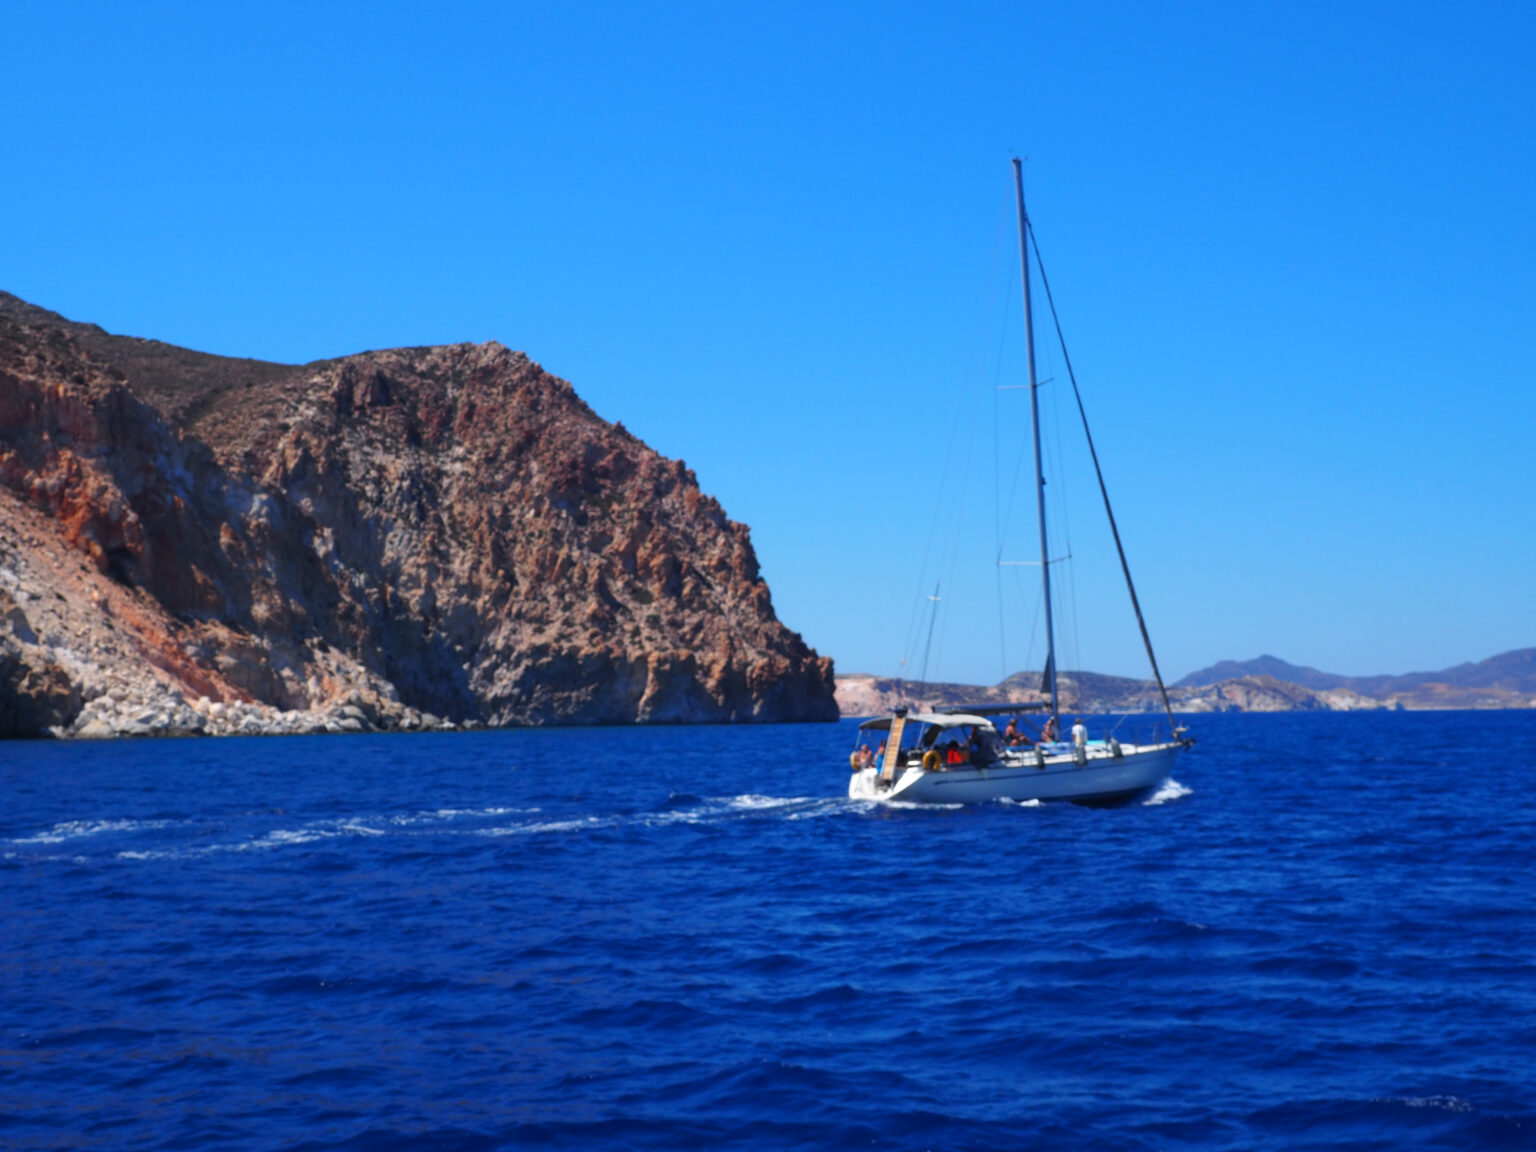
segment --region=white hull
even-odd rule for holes
[[[891,784],[880,781],[877,767],[852,773],[849,786],[850,798],[919,803],[972,803],[994,801],[1064,800],[1104,804],[1125,802],[1152,793],[1171,773],[1183,743],[1174,742],[1150,745],[1123,745],[1117,758],[1107,747],[1090,747],[1085,763],[1079,763],[1071,749],[1046,755],[1040,768],[1033,750],[1014,752],[988,766],[967,766],[927,771],[916,765],[900,768]]]

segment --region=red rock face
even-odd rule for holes
[[[393,707],[494,724],[768,721],[836,719],[831,666],[776,620],[745,526],[731,522],[681,462],[664,459],[621,428],[597,418],[570,388],[521,355],[494,344],[376,352],[295,368],[207,357],[30,315],[25,325],[0,317],[0,481],[90,562],[92,574],[167,619],[155,666],[190,695],[253,700],[287,709],[314,708],[360,686],[338,673],[338,660],[356,670],[382,724]]]

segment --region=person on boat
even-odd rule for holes
[[[959,765],[967,762],[966,754],[956,740],[950,739],[944,746],[946,765]]]
[[[857,752],[858,762],[858,766],[860,770],[867,769],[871,764],[871,754],[866,742],[861,744]]]
[[[1009,746],[1016,746],[1024,741],[1023,737],[1018,728],[1017,718],[1011,717],[1008,722],[1003,733],[1004,742]]]
[[[1057,717],[1053,715],[1048,717],[1042,728],[1041,738],[1042,742],[1053,743],[1057,741],[1059,736],[1059,730]]]
[[[873,756],[872,765],[877,767],[883,765],[885,758],[887,747],[887,741],[882,740]]]
[[[1072,739],[1075,748],[1080,749],[1086,748],[1088,736],[1086,727],[1080,717],[1075,720],[1071,731]]]

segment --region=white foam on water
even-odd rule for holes
[[[612,827],[658,827],[760,818],[798,820],[867,812],[873,803],[843,797],[744,795],[708,797],[691,806],[654,812],[575,816],[562,819],[516,819],[485,828],[474,822],[512,817],[536,817],[543,811],[537,807],[445,808],[393,815],[380,813],[318,820],[291,827],[249,832],[244,840],[129,849],[112,853],[116,859],[135,862],[200,858],[232,853],[265,852],[349,838],[436,835],[507,837],[587,832]],[[25,846],[49,844],[111,832],[154,830],[186,821],[97,820],[63,822],[49,829],[2,844]],[[904,808],[958,808],[964,805],[920,805],[896,801],[888,806]],[[3,857],[10,860],[19,854],[10,850]]]
[[[411,814],[389,817],[388,822],[398,826],[407,826],[419,824],[446,823],[466,819],[495,818],[513,815],[536,814],[541,810],[537,808],[497,807],[475,809],[465,808],[447,808],[430,811],[422,811]]]
[[[132,861],[185,860],[242,850],[244,845],[221,844],[190,848],[157,850],[126,850],[116,853],[116,859]]]
[[[806,796],[778,797],[759,794],[742,794],[735,796],[704,798],[696,805],[662,811],[525,822],[474,830],[474,834],[485,836],[513,836],[550,833],[583,832],[606,827],[657,827],[706,824],[764,817],[798,820],[865,810],[867,806],[842,798],[810,797]]]
[[[998,799],[997,803],[1004,805],[1025,808],[1034,808],[1041,807],[1045,804],[1043,800],[1036,798],[1024,800],[1017,800],[1007,797],[1003,797]]]
[[[795,805],[801,805],[814,802],[819,798],[809,797],[773,797],[756,794],[743,794],[733,797],[726,798],[726,803],[737,809],[760,810],[777,809]]]
[[[237,845],[229,846],[229,850],[242,851],[267,849],[309,843],[324,839],[334,838],[340,834],[333,831],[314,829],[281,829],[269,832],[264,835]]]
[[[363,836],[382,836],[386,834],[384,830],[354,821],[349,821],[338,825],[338,832],[347,834]]]
[[[174,821],[166,820],[130,820],[94,820],[68,821],[56,824],[50,829],[25,837],[15,838],[7,842],[14,845],[33,844],[56,844],[71,840],[90,837],[105,833],[156,829],[169,826]]]
[[[388,831],[360,822],[356,817],[324,821],[291,829],[274,829],[240,842],[207,844],[167,850],[122,851],[116,854],[118,859],[133,860],[184,859],[220,854],[271,850],[342,838],[370,838],[388,835]]]
[[[237,847],[237,849],[278,847],[344,837],[374,837],[386,835],[385,831],[360,822],[355,818],[343,818],[335,820],[322,821],[296,829],[285,829],[275,830]]]
[[[850,811],[867,811],[870,805],[878,805],[883,808],[902,810],[954,810],[964,808],[964,803],[924,803],[888,798],[877,791],[878,772],[873,769],[866,769],[858,773],[852,774],[847,799],[863,806],[851,808]]]
[[[878,800],[876,789],[877,772],[872,769],[867,769],[852,775],[848,792],[848,796],[852,799],[874,802]]]
[[[1373,1099],[1372,1103],[1401,1103],[1413,1108],[1430,1108],[1459,1113],[1475,1111],[1475,1106],[1470,1102],[1455,1095],[1434,1095],[1423,1097],[1381,1097]]]
[[[786,814],[786,820],[802,820],[849,814],[861,814],[870,810],[871,802],[844,798],[827,798],[811,802],[804,810]]]
[[[863,811],[868,806],[844,797],[824,797],[812,796],[776,797],[757,794],[743,794],[731,797],[719,798],[715,803],[724,804],[723,809],[708,814],[722,818],[749,818],[763,815],[778,816],[786,820],[802,820],[843,813]]]
[[[1158,805],[1193,794],[1193,789],[1186,787],[1170,777],[1166,779],[1153,795],[1143,802],[1145,806]]]
[[[588,830],[611,825],[614,821],[609,818],[591,816],[572,819],[537,822],[484,829],[479,830],[478,835],[499,837],[538,834],[543,833]]]
[[[722,814],[718,808],[705,806],[700,808],[678,809],[635,817],[635,822],[643,826],[661,826],[680,823],[691,824],[707,823],[719,818]]]
[[[497,808],[481,809],[446,809],[395,817],[378,816],[346,817],[317,821],[294,828],[280,828],[256,834],[243,841],[187,846],[163,850],[127,850],[116,853],[118,859],[136,861],[195,858],[230,853],[262,852],[348,838],[367,839],[397,835],[411,836],[429,833],[461,835],[503,836],[576,830],[611,824],[611,819],[591,817],[561,821],[534,822],[490,828],[453,828],[441,826],[418,830],[415,825],[438,823],[441,818],[476,818],[538,813],[540,808]]]

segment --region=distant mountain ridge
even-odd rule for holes
[[[1273,655],[1262,655],[1255,659],[1244,661],[1224,660],[1183,677],[1170,686],[1180,688],[1210,685],[1226,680],[1252,676],[1270,676],[1278,680],[1318,690],[1342,686],[1347,678],[1319,671],[1315,668],[1294,665]]]
[[[1429,709],[1536,708],[1536,647],[1510,651],[1480,662],[1463,664],[1444,671],[1397,676],[1345,677],[1290,663],[1268,654],[1251,661],[1223,661],[1185,677],[1169,687],[1170,702],[1175,712]],[[995,686],[978,686],[948,683],[921,683],[858,674],[836,676],[837,701],[843,716],[877,715],[899,705],[928,708],[1011,703],[1038,710],[1045,705],[1039,670],[1014,673]],[[1152,681],[1065,670],[1058,677],[1063,712],[1157,712],[1163,703]]]
[[[1192,688],[1244,677],[1265,676],[1318,691],[1343,688],[1369,697],[1384,698],[1421,689],[1428,685],[1442,685],[1458,689],[1489,689],[1524,694],[1536,693],[1536,647],[1509,651],[1482,661],[1464,663],[1443,671],[1354,677],[1326,673],[1310,667],[1294,665],[1269,654],[1247,661],[1225,660],[1185,676],[1172,686],[1179,688]]]

